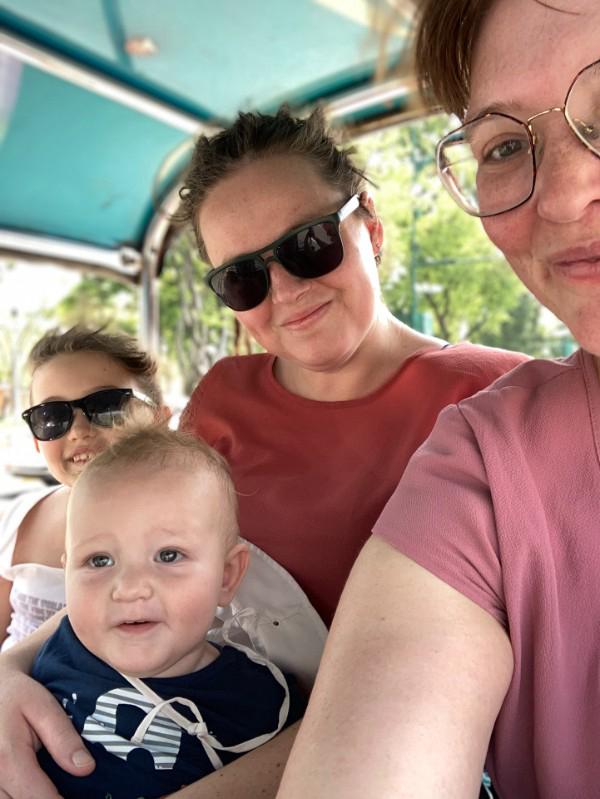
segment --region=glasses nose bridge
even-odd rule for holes
[[[81,436],[86,436],[90,435],[93,427],[91,419],[80,399],[76,401],[70,401],[72,417],[67,434],[72,438],[77,438]]]
[[[81,410],[85,417],[89,419],[87,408],[86,406],[87,404],[84,399],[80,399],[76,400],[68,401],[71,407],[73,412],[77,409]]]
[[[276,263],[283,267],[288,272],[287,268],[282,262],[277,255],[275,247],[270,249],[260,254],[260,258],[267,269],[271,263]]]
[[[534,126],[531,124],[536,120],[555,112],[560,112],[568,125],[568,120],[566,116],[566,105],[561,106],[556,106],[548,108],[537,113],[528,118],[524,123],[529,131],[535,146],[538,138]]]
[[[270,291],[273,287],[273,281],[269,267],[272,263],[278,265],[285,273],[289,277],[297,281],[299,279],[277,255],[276,249],[271,248],[268,255],[262,253],[260,257],[267,271]]]

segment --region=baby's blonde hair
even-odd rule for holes
[[[205,442],[190,434],[171,430],[164,426],[153,425],[133,430],[115,442],[90,462],[77,480],[71,494],[77,494],[77,487],[83,484],[93,485],[104,477],[141,468],[154,471],[170,469],[177,469],[199,477],[208,473],[216,478],[223,493],[222,516],[224,520],[224,532],[228,546],[233,546],[239,537],[237,496],[228,465],[224,458]],[[165,496],[166,503],[169,498]]]

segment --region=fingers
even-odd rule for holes
[[[25,721],[32,730],[40,744],[46,749],[54,761],[64,770],[76,776],[85,776],[94,770],[95,762],[69,719],[57,701],[47,690],[37,683],[33,683],[36,689],[35,694],[35,699],[23,705],[23,713]]]
[[[18,769],[14,768],[14,763],[10,775],[5,772],[2,765],[0,765],[0,779],[4,785],[0,789],[0,799],[60,799],[60,795],[48,777],[40,770],[35,755],[27,760],[22,760]]]
[[[39,766],[35,752],[41,744],[64,770],[76,776],[84,776],[93,771],[94,761],[59,704],[47,690],[26,675],[4,672],[5,679],[0,681],[0,799],[59,799],[59,794]]]

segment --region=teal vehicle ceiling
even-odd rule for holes
[[[413,9],[411,0],[153,0],[0,0],[0,256],[14,255],[112,271],[124,279],[143,282],[145,271],[155,276],[177,194],[177,185],[196,137],[230,122],[239,110],[273,111],[284,101],[300,113],[320,102],[334,124],[345,124],[358,131],[421,113],[413,81],[406,64]]]

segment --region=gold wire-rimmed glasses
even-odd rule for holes
[[[461,208],[472,216],[487,217],[504,213],[518,207],[528,201],[534,192],[537,170],[536,150],[537,136],[532,124],[534,120],[553,112],[561,112],[573,133],[595,155],[600,156],[600,59],[579,71],[568,89],[563,106],[547,108],[524,121],[505,113],[492,111],[482,113],[444,136],[438,144],[436,153],[437,169],[443,184]]]

